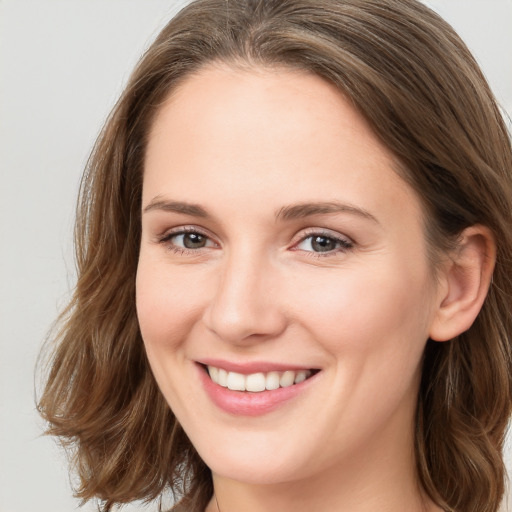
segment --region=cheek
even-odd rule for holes
[[[186,272],[176,272],[172,274],[167,270],[167,265],[163,262],[146,257],[142,252],[139,262],[136,281],[136,299],[137,313],[142,336],[149,354],[154,350],[169,348],[176,348],[188,333],[200,309],[198,302],[200,296],[195,285],[191,281]]]
[[[336,278],[321,279],[318,273],[314,280],[304,278],[300,285],[294,284],[296,290],[286,292],[296,300],[297,316],[322,351],[329,355],[332,365],[330,393],[324,397],[324,407],[338,413],[329,418],[333,443],[337,442],[344,447],[348,435],[356,445],[361,439],[371,437],[398,411],[410,412],[414,409],[420,372],[422,355],[428,335],[428,272],[417,273],[398,261],[393,264],[367,266],[359,271],[355,268],[340,273]],[[362,417],[362,403],[365,411],[372,410],[371,417]],[[338,420],[342,416],[344,422],[340,428]],[[305,291],[309,289],[309,297],[305,300]],[[311,435],[324,435],[319,432]]]
[[[183,272],[169,272],[169,267],[164,260],[150,256],[142,252],[139,261],[136,279],[136,303],[139,325],[149,363],[158,385],[175,414],[180,417],[187,408],[186,397],[193,393],[193,388],[183,372],[187,364],[185,341],[193,328],[198,314],[198,297],[197,288],[191,284],[189,278],[181,278]]]
[[[305,276],[286,293],[296,301],[296,318],[308,331],[325,352],[329,353],[338,370],[340,382],[347,386],[349,382],[362,393],[370,387],[391,386],[403,387],[411,384],[418,369],[428,335],[430,311],[429,304],[429,277],[426,268],[419,271],[403,261],[397,260],[383,264],[367,265],[360,268],[343,269],[338,275],[327,275],[323,278],[318,272],[314,279]]]

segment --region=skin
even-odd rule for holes
[[[438,510],[417,484],[413,447],[414,415],[423,349],[431,333],[443,338],[441,311],[449,299],[449,273],[434,281],[427,253],[421,205],[414,191],[395,173],[393,158],[361,117],[335,88],[316,76],[294,71],[260,69],[235,70],[223,65],[210,66],[186,79],[161,108],[151,130],[146,157],[143,190],[142,238],[137,278],[137,311],[147,354],[159,387],[202,458],[212,470],[216,495],[222,512],[295,511],[431,511]],[[199,382],[196,361],[208,356],[237,362],[270,361],[322,370],[301,394],[267,414],[251,417],[227,414],[212,403]],[[349,205],[348,210],[289,218],[275,214],[288,206],[321,202]],[[312,233],[345,241],[328,252],[318,253],[310,241]],[[206,236],[206,246],[183,251],[183,228]],[[201,206],[206,216],[190,210],[172,211],[169,201]],[[218,510],[213,499],[207,510]]]

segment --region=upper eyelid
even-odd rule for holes
[[[353,238],[338,232],[325,228],[307,228],[304,230],[302,230],[293,237],[292,243],[293,245],[315,235],[326,236],[324,237],[342,240],[349,242],[353,244],[354,242]]]
[[[216,239],[203,231],[203,230],[193,226],[181,226],[174,228],[165,230],[162,234],[156,237],[156,243],[165,247],[169,250],[182,254],[198,254],[205,250],[218,248],[220,244],[215,240]],[[172,241],[172,238],[188,234],[189,233],[194,233],[202,236],[209,240],[214,247],[210,246],[195,248],[190,248],[182,247]]]
[[[196,233],[206,237],[213,241],[217,244],[216,238],[207,230],[200,228],[196,226],[192,226],[184,225],[186,226],[181,226],[164,230],[158,237],[159,240],[169,239],[169,238],[185,233]]]
[[[312,236],[317,235],[344,241],[354,244],[355,243],[352,237],[327,228],[312,227],[302,229],[292,237],[289,246],[292,247]],[[221,245],[216,236],[210,233],[209,230],[193,225],[184,225],[173,228],[167,229],[157,236],[158,241],[162,242],[168,240],[174,236],[184,233],[197,233],[208,238],[217,245]]]

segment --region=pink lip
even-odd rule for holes
[[[255,393],[250,392],[232,391],[213,382],[203,367],[198,364],[197,366],[201,382],[207,394],[214,404],[223,411],[236,416],[258,416],[266,414],[273,411],[307,390],[318,374],[312,376],[303,382],[287,387],[274,390]],[[224,364],[219,367],[227,369]],[[292,369],[288,367],[285,369]]]
[[[224,369],[227,371],[235,372],[246,375],[261,372],[266,373],[272,371],[279,371],[283,372],[289,370],[296,371],[312,369],[311,367],[303,366],[298,366],[268,362],[257,362],[259,361],[245,363],[233,362],[217,359],[206,358],[196,361],[199,363],[206,366],[212,366]]]

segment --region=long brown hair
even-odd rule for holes
[[[431,499],[444,509],[462,512],[496,512],[504,492],[503,441],[511,407],[512,265],[512,154],[510,140],[493,95],[470,52],[448,24],[417,0],[197,0],[186,7],[166,26],[142,58],[99,137],[84,174],[77,212],[75,237],[78,280],[71,303],[60,318],[60,329],[49,340],[48,376],[38,407],[49,424],[48,433],[58,436],[71,449],[79,480],[77,495],[84,499],[101,498],[106,512],[116,503],[156,498],[169,488],[189,511],[203,511],[212,493],[211,473],[198,456],[157,388],[145,355],[135,312],[135,278],[140,238],[141,188],[146,140],[156,110],[183,79],[215,60],[235,66],[289,67],[313,73],[336,85],[371,125],[377,135],[396,157],[397,171],[417,193],[424,206],[426,229],[432,259],[452,244],[464,228],[479,223],[491,228],[497,242],[497,259],[491,290],[477,319],[468,331],[447,343],[427,342],[417,409],[415,443],[418,478]]]

